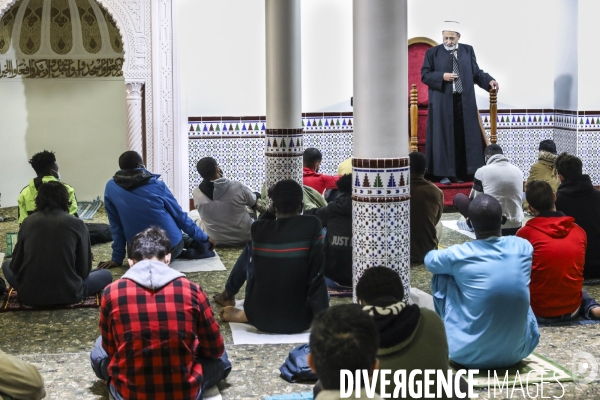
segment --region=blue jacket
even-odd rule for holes
[[[452,246],[443,250],[432,250],[426,256],[424,262],[427,269],[434,274],[432,281],[432,290],[436,312],[440,315],[444,323],[448,340],[450,360],[468,368],[490,369],[507,367],[515,364],[531,354],[538,343],[540,335],[535,317],[531,309],[529,288],[532,260],[533,248],[529,242],[516,236],[493,237]]]
[[[136,234],[152,226],[157,226],[165,230],[173,248],[182,240],[182,230],[195,240],[199,242],[206,242],[208,237],[188,216],[182,209],[164,182],[158,179],[160,175],[153,174],[142,168],[132,170],[121,170],[107,183],[104,194],[105,208],[109,219],[111,232],[113,239],[112,250],[113,248],[112,261],[121,264],[126,254],[126,245]]]

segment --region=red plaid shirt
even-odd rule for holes
[[[119,279],[108,286],[103,293],[99,324],[102,336],[102,344],[109,357],[108,371],[111,384],[125,399],[196,399],[202,384],[202,366],[193,358],[198,357],[220,357],[224,351],[224,342],[206,295],[199,286],[182,277],[174,280],[158,290],[148,289],[129,279]]]

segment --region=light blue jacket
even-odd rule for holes
[[[433,274],[432,287],[435,308],[444,323],[448,340],[450,359],[467,368],[489,369],[512,366],[532,353],[539,341],[539,331],[535,317],[531,309],[529,288],[533,248],[528,241],[514,236],[507,236],[476,240],[442,250],[432,250],[425,257],[425,266]]]

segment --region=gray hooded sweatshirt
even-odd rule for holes
[[[502,225],[502,229],[517,228],[521,226],[524,218],[522,207],[523,177],[522,171],[517,167],[511,164],[504,154],[497,154],[490,157],[485,166],[479,168],[475,173],[473,187],[470,197],[473,198],[482,193],[488,194],[498,200],[501,205],[503,213],[507,216],[507,220],[506,224]]]
[[[185,277],[185,275],[171,268],[163,262],[155,260],[143,260],[133,265],[122,277],[124,279],[129,279],[146,288],[154,290],[160,289],[172,281],[181,277]]]
[[[208,197],[197,187],[193,191],[194,204],[198,211],[201,219],[200,228],[219,244],[224,245],[233,245],[244,244],[251,238],[250,229],[253,221],[248,212],[246,207],[254,207],[257,201],[256,195],[247,187],[241,183],[223,177],[213,181],[214,191],[212,200]]]

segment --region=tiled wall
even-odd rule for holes
[[[210,156],[215,158],[228,178],[242,182],[254,190],[259,191],[265,180],[265,136],[266,124],[265,117],[190,117],[188,131],[189,147],[190,198],[193,189],[201,181],[196,169],[196,164],[201,157]],[[324,157],[321,167],[321,173],[336,174],[338,164],[352,155],[353,113],[308,113],[303,115],[302,121],[304,130],[304,147],[316,147],[323,153]]]
[[[555,139],[559,153],[564,151],[580,156],[584,165],[584,172],[590,174],[594,184],[600,184],[600,111],[573,111],[546,109],[515,109],[511,110],[498,110],[497,126],[498,130],[498,141],[512,162],[522,170],[526,179],[532,164],[536,162],[539,142],[546,139]],[[202,157],[211,156],[217,160],[228,178],[243,182],[255,190],[259,190],[265,180],[264,133],[266,126],[265,116],[259,117],[189,117],[189,155],[190,193],[200,180],[196,168],[197,161]],[[352,155],[353,113],[305,113],[302,118],[304,130],[304,146],[319,148],[324,156],[320,171],[329,174],[335,174],[339,163]],[[489,134],[489,110],[480,110],[484,125]]]

